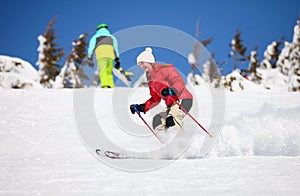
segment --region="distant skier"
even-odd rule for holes
[[[240,72],[243,77],[248,80],[249,80],[249,79],[246,73],[249,71],[245,70],[241,70],[241,72]]]
[[[96,35],[93,35],[89,42],[88,53],[88,57],[91,61],[94,53],[95,53],[99,71],[99,76],[102,89],[103,88],[114,88],[113,71],[113,64],[115,60],[115,68],[122,72],[126,77],[129,81],[130,80],[130,76],[134,73],[124,71],[120,66],[120,62],[117,39],[112,35],[111,35],[107,24],[100,24],[97,26],[97,30],[95,34]]]
[[[181,76],[176,69],[172,64],[160,64],[156,62],[150,47],[147,47],[143,52],[138,55],[137,59],[137,63],[146,73],[149,80],[149,87],[151,98],[142,104],[133,104],[129,107],[133,115],[137,111],[145,113],[152,108],[158,105],[163,98],[167,107],[165,110],[154,116],[152,124],[153,128],[156,132],[159,131],[163,131],[170,127],[175,127],[177,128],[182,127],[182,123],[185,113],[180,109],[178,105],[174,103],[176,101],[180,103],[182,107],[184,107],[186,111],[189,111],[192,106],[193,100],[193,96],[187,89]]]

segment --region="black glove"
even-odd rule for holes
[[[132,104],[131,106],[130,104],[130,109],[132,114],[133,114],[137,111],[136,110],[139,112],[144,112],[145,114],[145,110],[146,104]]]
[[[163,90],[162,88],[161,94],[163,97],[167,97],[168,95],[172,96],[176,96],[177,94],[177,90],[174,88],[164,88]]]
[[[166,128],[168,128],[174,126],[175,124],[173,116],[170,116],[166,118]]]
[[[174,88],[164,88],[163,90],[162,88],[161,94],[164,98],[165,96],[165,102],[168,107],[171,107],[175,101],[176,102],[178,99],[177,94],[177,90]]]
[[[115,59],[115,66],[113,66],[117,69],[121,68],[120,67],[120,59],[121,58],[117,57]]]

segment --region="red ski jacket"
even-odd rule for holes
[[[148,73],[149,79],[149,87],[151,98],[146,101],[145,112],[159,104],[162,98],[166,102],[166,98],[161,95],[161,93],[162,89],[167,88],[174,88],[178,91],[177,96],[179,100],[186,99],[192,99],[193,97],[191,93],[186,89],[184,82],[181,76],[176,69],[172,64],[161,64],[155,63],[152,70]]]

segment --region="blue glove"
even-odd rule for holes
[[[132,104],[131,106],[130,104],[130,109],[132,114],[134,114],[136,112],[142,112],[146,113],[145,110],[146,104]]]

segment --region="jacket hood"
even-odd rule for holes
[[[110,31],[109,30],[105,28],[103,28],[99,29],[96,33],[97,34],[106,35],[110,35]]]

